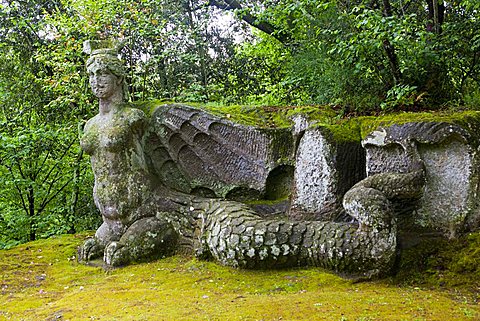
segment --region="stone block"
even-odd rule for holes
[[[306,130],[298,145],[296,156],[296,165],[294,175],[294,186],[289,217],[295,220],[315,220],[332,221],[341,217],[343,212],[342,199],[346,191],[356,183],[365,177],[365,156],[364,151],[359,141],[348,141],[336,140],[328,128],[319,126]]]
[[[366,150],[367,159],[366,166],[368,176],[380,173],[391,172],[403,173],[408,169],[408,159],[404,147],[407,142],[414,142],[419,155],[425,165],[426,175],[426,182],[422,198],[411,208],[399,208],[399,229],[409,232],[416,231],[440,232],[444,235],[452,238],[463,232],[477,228],[480,218],[478,206],[478,184],[479,180],[478,165],[478,144],[469,130],[458,125],[444,122],[413,122],[400,125],[395,125],[385,128],[381,127],[369,134],[362,143]]]

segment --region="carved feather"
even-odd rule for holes
[[[293,138],[287,129],[288,134],[275,130],[288,139],[276,140],[275,135],[272,131],[249,126],[239,125],[188,106],[176,104],[159,106],[153,113],[150,131],[158,138],[149,140],[157,146],[150,146],[154,167],[157,172],[162,171],[162,167],[170,162],[174,162],[183,176],[188,180],[192,189],[199,187],[211,190],[216,196],[224,197],[235,189],[255,190],[259,197],[265,192],[267,178],[272,169],[280,165],[279,159],[293,159]],[[279,144],[285,145],[280,149]]]

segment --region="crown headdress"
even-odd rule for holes
[[[124,41],[114,40],[88,40],[83,43],[83,52],[92,56],[101,54],[108,55],[117,56],[119,51],[121,50],[124,45]]]

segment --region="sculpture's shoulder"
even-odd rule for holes
[[[139,126],[143,125],[147,121],[147,117],[143,111],[139,109],[131,107],[126,107],[122,109],[121,116],[121,117],[125,123],[129,126]]]
[[[140,109],[133,107],[132,107],[129,106],[124,108],[124,111],[127,116],[133,119],[142,119],[146,118],[146,116],[144,112]]]
[[[88,120],[88,122],[87,120],[83,129],[83,135],[84,135],[89,132],[92,128],[93,127],[99,122],[99,116],[98,114],[96,115]]]

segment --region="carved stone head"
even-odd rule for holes
[[[125,70],[122,62],[118,57],[118,52],[122,45],[118,42],[103,40],[92,40],[84,42],[84,52],[90,54],[90,58],[87,60],[86,67],[89,74],[91,87],[94,94],[101,99],[110,97],[119,91],[122,95],[126,92],[124,90],[126,87],[124,82],[125,76]]]

